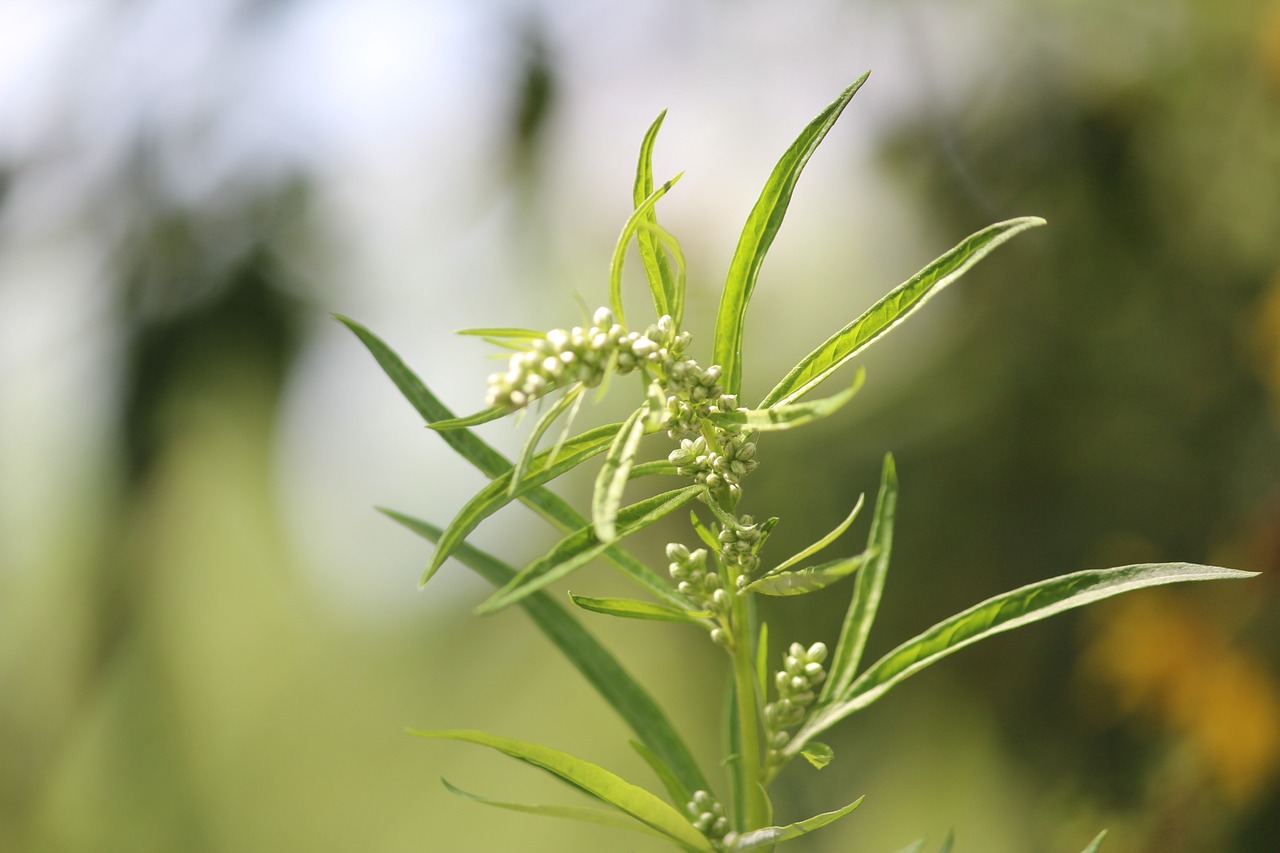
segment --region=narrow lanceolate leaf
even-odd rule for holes
[[[687,267],[683,251],[678,239],[671,232],[654,222],[641,222],[637,234],[647,235],[657,243],[657,255],[661,260],[662,268],[667,271],[662,274],[670,279],[671,284],[663,286],[667,291],[667,303],[676,328],[679,329],[683,318],[683,310],[687,285]],[[664,252],[669,254],[674,264],[674,272],[670,271],[672,264],[666,261]]]
[[[593,526],[587,526],[564,538],[547,554],[532,563],[475,609],[476,614],[489,614],[515,603],[525,596],[585,565],[605,550],[608,544],[597,539]],[[653,523],[674,511],[705,491],[705,486],[693,485],[663,493],[620,509],[617,518],[618,538],[623,538]]]
[[[644,743],[634,740],[629,740],[630,745],[643,759],[655,773],[667,791],[672,803],[679,807],[688,802],[692,799],[692,791],[698,789],[690,789],[685,781],[665,762]]]
[[[741,408],[733,411],[712,413],[709,420],[721,427],[739,426],[754,431],[776,431],[794,428],[831,415],[848,403],[860,389],[865,379],[865,371],[860,369],[856,374],[852,386],[839,394],[816,401],[795,403],[752,410]]]
[[[350,318],[334,315],[337,319],[349,328],[367,349],[404,397],[427,423],[453,418],[453,412],[441,402],[391,348],[374,333]],[[468,429],[438,433],[442,440],[462,457],[490,478],[497,478],[512,470],[512,462]],[[556,528],[564,532],[578,529],[587,523],[585,517],[566,501],[544,486],[517,490],[515,497],[529,506]],[[655,596],[674,605],[682,605],[685,601],[674,590],[667,579],[659,575],[620,546],[615,545],[604,551],[604,557]],[[559,458],[559,448],[552,450],[552,457]]]
[[[656,214],[651,205],[647,213],[641,220],[638,236],[640,255],[653,296],[657,315],[670,314],[679,328],[684,293],[677,293],[676,282],[658,238],[653,232],[657,225]],[[653,192],[652,152],[657,135],[666,114],[664,109],[649,127],[642,140],[633,190],[633,204],[639,208]]]
[[[1098,853],[1105,838],[1108,834],[1106,830],[1099,833],[1082,853]]]
[[[666,460],[656,460],[648,462],[639,463],[632,466],[629,476],[630,479],[636,479],[647,476],[656,475],[678,476],[678,469],[674,464]]]
[[[994,249],[1020,232],[1045,223],[1039,217],[1023,217],[992,225],[972,235],[885,296],[854,321],[839,331],[799,362],[761,402],[761,408],[790,403],[806,394],[949,284],[953,282]]]
[[[676,809],[648,791],[626,781],[600,766],[552,748],[474,730],[454,730],[424,731],[411,730],[411,734],[427,738],[449,739],[473,743],[491,748],[546,771],[638,820],[689,850],[714,853],[711,843]]]
[[[901,681],[960,649],[991,636],[1044,619],[1050,616],[1126,592],[1169,583],[1253,577],[1255,573],[1217,567],[1180,563],[1134,565],[1114,568],[1083,571],[1035,583],[987,600],[934,626],[888,653],[865,671],[844,692],[833,695],[836,702],[819,710],[797,735],[795,743],[806,739],[852,713],[869,705]]]
[[[695,623],[713,616],[709,611],[690,611],[655,603],[623,598],[593,598],[576,595],[570,592],[570,597],[574,604],[585,610],[617,617],[644,620]]]
[[[786,570],[826,548],[848,529],[859,513],[865,501],[865,495],[860,495],[850,514],[834,529],[825,536],[767,572],[766,576],[775,574]]]
[[[514,469],[494,479],[466,504],[446,529],[438,544],[432,560],[420,580],[420,585],[426,584],[457,545],[483,521],[525,491],[550,481],[606,449],[622,425],[610,424],[590,430],[566,441],[553,461],[551,451],[544,451],[532,457],[525,475],[513,491],[510,486]]]
[[[746,590],[773,596],[795,596],[823,589],[841,580],[856,571],[877,555],[875,547],[855,556],[836,560],[803,569],[771,574],[758,579],[747,586]]]
[[[539,419],[531,431],[522,448],[509,481],[508,495],[514,495],[522,478],[529,467],[539,441],[554,421],[580,401],[585,391],[585,386],[577,382],[567,390]],[[548,465],[554,462],[559,450],[555,448],[547,458]],[[557,442],[556,448],[563,448],[563,442]]]
[[[799,837],[829,824],[850,813],[860,805],[864,798],[860,798],[847,806],[838,810],[822,814],[785,826],[772,826],[743,833],[736,838],[726,849],[735,853],[763,848]]]
[[[653,191],[637,205],[635,210],[625,223],[619,237],[611,263],[609,279],[610,285],[610,304],[618,323],[625,325],[624,312],[621,293],[623,264],[627,248],[631,240],[647,217],[653,215],[653,208],[657,201],[683,176],[681,172]]]
[[[840,697],[852,680],[857,670],[881,599],[892,548],[894,522],[898,493],[898,486],[895,463],[891,454],[887,454],[883,463],[881,485],[868,538],[867,551],[875,551],[875,558],[862,568],[855,585],[854,592],[819,701],[824,703],[828,696]]]
[[[538,628],[577,669],[641,740],[689,789],[711,789],[687,746],[677,733],[661,708],[644,688],[626,671],[612,654],[570,613],[547,594],[539,592],[526,597],[519,603]],[[516,576],[517,570],[498,559],[464,543],[455,552],[454,557],[493,585],[501,586]],[[422,520],[383,508],[384,514],[431,542],[437,541],[442,533],[441,529]]]
[[[467,416],[439,421],[429,424],[430,428],[439,431],[447,431],[475,426],[495,420],[512,413],[511,409],[499,406],[485,409]]]
[[[732,259],[718,311],[713,346],[713,362],[722,366],[724,373],[723,383],[728,393],[739,394],[741,382],[743,339],[747,308],[765,257],[782,223],[798,179],[807,162],[853,96],[867,78],[866,74],[846,89],[811,122],[787,150],[773,170],[747,220]]]
[[[616,434],[596,479],[592,502],[592,520],[596,536],[602,542],[611,544],[617,537],[616,522],[623,494],[641,439],[645,435],[646,425],[644,418],[648,408],[643,406],[631,414]]]
[[[530,340],[540,339],[546,337],[546,332],[532,329],[512,327],[488,327],[484,328],[474,328],[459,330],[455,334],[497,339]]]
[[[462,790],[442,778],[443,784],[451,793],[485,805],[518,812],[537,815],[562,818],[640,832],[662,838],[668,838],[665,834],[625,814],[615,811],[593,807],[525,804],[505,802],[490,799]]]
[[[834,757],[834,750],[827,744],[815,741],[812,741],[806,745],[802,751],[802,756],[813,766],[817,769],[822,769],[830,764]]]
[[[717,535],[702,520],[695,511],[691,511],[690,516],[690,522],[700,540],[709,548],[711,553],[718,553],[720,545]]]

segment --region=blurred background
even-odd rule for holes
[[[861,492],[874,493],[882,453],[896,453],[902,487],[895,558],[871,655],[990,594],[1078,568],[1158,560],[1210,562],[1264,573],[1250,582],[1147,591],[987,642],[906,683],[837,731],[830,768],[791,767],[776,788],[778,818],[789,821],[869,795],[857,814],[796,844],[797,850],[892,852],[923,835],[980,853],[1074,853],[1105,826],[1108,853],[1260,853],[1280,849],[1280,9],[1277,0],[1032,0],[592,3],[572,0],[0,2],[0,851],[665,850],[647,837],[489,810],[446,793],[439,777],[486,795],[535,803],[576,800],[536,771],[465,745],[413,740],[403,728],[482,728],[559,747],[654,785],[605,707],[517,611],[473,618],[486,587],[455,562],[418,593],[429,546],[372,511],[384,504],[443,524],[484,481],[429,432],[331,311],[377,330],[457,412],[482,406],[489,348],[452,331],[474,325],[565,326],[607,299],[606,274],[644,128],[669,107],[656,152],[658,179],[687,171],[659,212],[688,255],[695,354],[706,361],[718,290],[741,225],[773,163],[807,121],[868,67],[874,73],[809,165],[763,273],[747,329],[746,398],[759,398],[803,353],[964,236],[996,219],[1038,213],[1051,223],[1005,247],[867,356],[868,387],[839,419],[767,439],[744,509],[784,517],[767,553],[784,557],[836,525]],[[612,622],[588,619],[716,767],[722,662],[692,629]],[[775,642],[834,640],[849,591],[843,587],[766,611]],[[519,565],[554,538],[517,506],[478,530],[476,542]],[[606,570],[584,570],[572,587],[595,595],[626,591]],[[510,453],[523,437],[504,420],[482,434]],[[635,548],[661,568],[662,533]],[[865,519],[840,547],[858,550]],[[581,502],[581,477],[561,490]]]

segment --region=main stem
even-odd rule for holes
[[[752,639],[752,629],[747,598],[743,595],[735,594],[732,614],[733,636],[732,652],[739,724],[743,795],[746,806],[745,829],[750,830],[767,826],[769,822],[769,806],[762,786],[760,717]],[[736,578],[730,578],[730,589],[736,589]]]

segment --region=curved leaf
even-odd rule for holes
[[[352,319],[335,314],[334,318],[349,328],[366,348],[403,396],[427,423],[450,418],[454,415],[427,387],[422,381],[384,341],[365,327]],[[512,470],[512,464],[502,454],[468,429],[437,433],[445,443],[490,478],[497,478]],[[586,524],[588,520],[562,498],[543,486],[517,490],[515,497],[529,506],[556,528],[564,532],[575,530]],[[682,605],[684,600],[671,586],[667,579],[659,575],[620,546],[612,545],[603,553],[604,557],[655,596],[674,605]],[[552,457],[558,457],[558,446],[552,452]]]
[[[554,421],[567,410],[576,406],[585,394],[585,386],[581,383],[575,383],[538,419],[526,440],[517,459],[509,481],[508,494],[514,495],[535,453],[538,442]],[[567,436],[562,435],[547,459],[548,464],[553,463]],[[566,422],[566,430],[571,420]]]
[[[447,730],[431,731],[409,730],[412,735],[426,738],[449,739],[473,743],[491,748],[544,770],[640,821],[689,850],[705,853],[715,853],[710,842],[677,810],[650,792],[626,781],[600,766],[552,748],[474,730]]]
[[[621,293],[623,264],[627,248],[645,218],[653,215],[653,206],[684,174],[679,173],[652,192],[637,205],[635,210],[625,223],[619,236],[611,263],[609,276],[610,292],[610,304],[618,323],[625,325],[624,312]]]
[[[1098,853],[1104,840],[1108,833],[1107,830],[1104,830],[1096,836],[1082,853]]]
[[[614,437],[602,466],[596,478],[592,502],[592,520],[595,533],[601,542],[609,543],[617,539],[616,523],[622,497],[639,444],[646,431],[644,416],[647,412],[647,406],[643,406],[631,414]]]
[[[499,419],[513,412],[510,408],[503,406],[495,406],[477,412],[467,416],[437,421],[427,425],[432,429],[438,431],[449,431],[478,425]]]
[[[726,846],[727,850],[737,853],[766,847],[799,837],[829,824],[850,813],[860,805],[864,798],[861,797],[842,809],[822,814],[785,826],[773,826],[742,833]]]
[[[650,767],[658,777],[666,790],[670,799],[677,807],[692,800],[692,789],[676,774],[674,770],[645,744],[634,739],[628,742],[632,747]]]
[[[601,553],[609,545],[597,538],[593,526],[589,525],[564,538],[549,552],[523,569],[518,575],[474,609],[476,613],[482,615],[492,613],[518,601],[524,596],[564,576],[589,562]],[[706,490],[704,485],[692,485],[664,493],[638,502],[620,510],[617,517],[618,537],[623,538],[651,524],[682,506]]]
[[[798,363],[761,402],[761,408],[791,403],[810,391],[877,339],[903,320],[998,246],[1024,230],[1045,224],[1043,218],[1023,217],[991,225],[969,237],[882,298],[858,318],[835,334]]]
[[[796,183],[807,162],[850,100],[869,75],[865,74],[847,88],[808,125],[782,156],[767,181],[746,222],[732,260],[718,310],[713,347],[713,362],[723,367],[723,384],[728,393],[739,394],[741,382],[743,338],[746,312],[762,263],[782,223]]]
[[[632,599],[616,598],[594,598],[576,595],[570,592],[569,596],[575,605],[585,610],[617,617],[643,620],[694,623],[710,618],[713,614],[708,611],[698,611],[684,610],[660,604]]]
[[[567,440],[554,457],[555,448],[536,454],[530,461],[527,473],[513,491],[511,485],[514,469],[495,478],[471,499],[459,512],[446,529],[438,544],[431,562],[420,579],[420,586],[425,585],[452,552],[480,523],[524,492],[557,477],[606,449],[622,425],[610,424],[593,429]]]
[[[678,289],[665,255],[659,243],[661,239],[653,232],[658,228],[656,214],[651,206],[641,221],[638,236],[638,245],[658,315],[671,314],[678,329],[681,321],[683,297],[683,287]],[[652,152],[657,135],[666,114],[665,108],[649,127],[642,140],[633,191],[633,204],[639,208],[653,192]]]
[[[493,800],[463,790],[449,783],[447,779],[440,779],[448,791],[454,794],[482,804],[507,810],[543,816],[556,817],[604,825],[627,830],[635,831],[666,839],[668,836],[629,816],[618,812],[598,808],[575,806],[520,804]]]
[[[938,624],[886,654],[863,673],[844,692],[836,694],[836,703],[819,709],[786,750],[794,755],[807,739],[854,712],[871,704],[896,684],[954,652],[986,638],[1082,606],[1129,591],[1170,583],[1254,577],[1256,573],[1216,567],[1181,563],[1138,564],[1106,569],[1086,570],[1038,582],[986,600]]]
[[[569,612],[546,593],[539,592],[522,599],[519,604],[545,636],[555,645],[627,724],[640,740],[690,790],[711,790],[691,753],[660,707],[643,687],[628,673],[611,653]],[[454,552],[456,558],[494,586],[501,586],[516,576],[517,570],[492,556],[464,543]],[[437,541],[443,530],[422,520],[381,507],[381,512],[429,541]]]
[[[830,764],[834,757],[834,750],[827,744],[815,741],[810,741],[801,752],[802,756],[815,768],[821,770]]]
[[[795,596],[819,590],[836,583],[856,571],[875,556],[878,550],[873,547],[856,556],[836,560],[803,569],[773,573],[760,578],[748,585],[746,590],[773,596]]]
[[[865,371],[859,368],[851,387],[833,396],[816,401],[795,403],[750,410],[743,408],[728,412],[714,412],[708,417],[712,422],[721,427],[737,426],[760,432],[784,430],[803,425],[831,415],[847,404],[860,389],[865,381]]]
[[[860,512],[865,501],[865,495],[860,495],[850,514],[834,529],[817,541],[765,573],[766,577],[786,570],[826,548],[847,530]]]

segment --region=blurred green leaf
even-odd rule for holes
[[[1044,224],[1044,220],[1037,217],[1023,217],[991,225],[969,237],[881,299],[858,318],[835,334],[798,363],[761,402],[761,409],[791,403],[813,389],[882,335],[887,332],[1000,245],[1022,231]]]
[[[801,752],[802,756],[815,768],[821,770],[830,764],[834,757],[834,750],[827,744],[815,741],[810,741]]]
[[[1098,853],[1104,840],[1107,835],[1107,830],[1103,830],[1096,836],[1082,853]]]
[[[669,837],[664,833],[660,832],[630,816],[605,809],[575,806],[519,804],[493,800],[462,790],[442,778],[443,785],[452,793],[485,805],[523,813],[562,818],[604,825],[627,830],[636,831],[662,838]]]
[[[681,808],[692,799],[692,791],[676,772],[644,743],[636,740],[629,740],[630,744],[655,773],[666,790],[671,801],[677,808]]]
[[[850,100],[867,78],[869,72],[846,89],[805,128],[780,159],[767,181],[746,222],[732,260],[719,306],[713,344],[713,362],[720,365],[724,372],[723,384],[728,393],[739,394],[741,383],[743,338],[746,312],[762,263],[782,223],[796,183],[807,162]]]
[[[684,610],[659,604],[631,599],[615,598],[593,598],[570,593],[570,597],[574,604],[583,609],[601,614],[633,619],[693,623],[698,623],[712,616],[711,612]]]
[[[851,387],[836,395],[816,401],[777,405],[772,407],[750,410],[743,408],[727,412],[713,412],[709,418],[716,425],[722,427],[741,427],[758,432],[783,430],[803,425],[833,414],[849,402],[860,389],[865,379],[865,370],[859,369]]]
[[[598,539],[591,524],[564,538],[549,552],[523,569],[519,574],[478,606],[474,612],[483,615],[493,613],[518,601],[524,596],[564,576],[589,562],[601,553],[609,545]],[[705,491],[705,486],[691,485],[653,496],[621,509],[617,515],[618,537],[623,538],[659,520]]]
[[[646,215],[641,219],[638,237],[640,254],[654,299],[657,315],[670,314],[679,329],[683,304],[683,288],[678,289],[663,250],[659,243],[660,239],[654,232],[657,227],[656,214],[651,205]],[[649,127],[642,141],[633,190],[633,203],[638,209],[653,192],[652,152],[658,132],[666,115],[665,108]]]
[[[874,621],[882,594],[892,549],[893,531],[898,494],[896,467],[892,454],[886,454],[883,465],[881,482],[874,515],[868,537],[867,551],[875,550],[874,562],[864,566],[857,579],[854,591],[820,697],[819,702],[825,702],[828,696],[841,697],[851,682],[859,665],[871,627]]]
[[[856,571],[877,554],[874,547],[852,557],[839,559],[803,569],[771,573],[754,581],[745,588],[749,591],[774,596],[793,596],[821,590],[841,580]]]
[[[474,730],[444,730],[432,731],[410,730],[411,735],[427,738],[448,739],[473,743],[491,748],[546,771],[573,786],[628,814],[679,844],[684,848],[702,853],[715,853],[710,842],[677,810],[650,792],[628,782],[599,766],[561,751],[552,748]]]
[[[631,414],[614,437],[602,466],[596,478],[592,501],[592,522],[596,536],[602,543],[610,543],[618,538],[616,524],[623,493],[641,440],[645,433],[646,425],[644,418],[648,406],[642,406]]]
[[[675,731],[665,714],[644,688],[632,678],[611,653],[570,613],[547,594],[540,592],[523,598],[519,603],[535,624],[578,670],[628,725],[641,741],[690,789],[710,790],[709,786],[684,742]],[[516,576],[518,571],[496,558],[465,543],[455,551],[455,558],[495,586],[501,586]],[[392,510],[379,508],[381,512],[431,542],[437,541],[442,533],[441,529],[422,520]]]
[[[533,340],[544,338],[547,334],[543,331],[514,327],[486,327],[484,328],[473,328],[458,330],[455,334],[498,339]]]
[[[864,798],[860,798],[844,808],[812,817],[786,826],[773,826],[742,833],[730,844],[725,849],[735,852],[753,850],[773,845],[799,837],[829,824],[850,813],[860,805]]]
[[[625,223],[617,242],[611,264],[609,276],[610,292],[610,304],[618,323],[625,325],[624,312],[621,292],[622,284],[622,272],[626,251],[633,236],[647,217],[654,216],[653,208],[657,201],[683,176],[681,172],[656,189],[638,203],[635,210]]]

